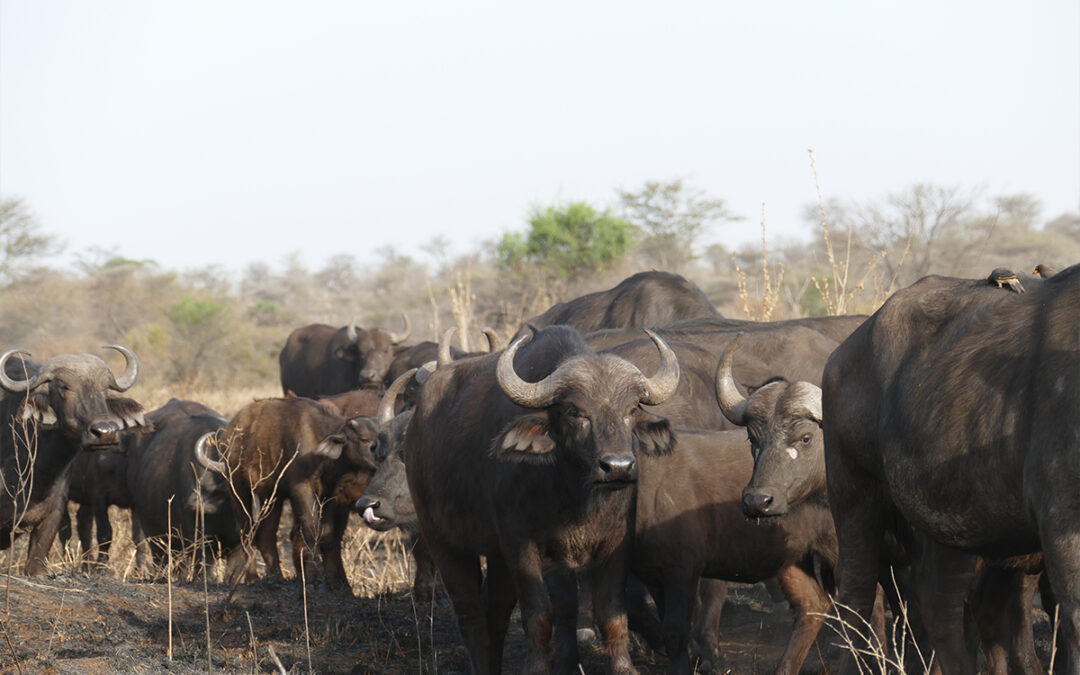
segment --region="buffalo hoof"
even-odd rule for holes
[[[591,627],[581,627],[576,630],[577,641],[579,646],[588,646],[597,642],[597,635],[595,629]]]

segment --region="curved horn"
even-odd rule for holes
[[[359,328],[356,321],[356,317],[354,315],[351,319],[347,327],[347,337],[350,342],[354,343],[357,341],[359,333]]]
[[[660,353],[660,366],[652,378],[644,378],[645,395],[641,398],[641,402],[650,405],[656,405],[668,399],[676,390],[680,376],[680,370],[678,361],[674,352],[659,335],[648,329],[644,329],[657,347]]]
[[[438,348],[437,367],[442,367],[452,362],[453,359],[451,354],[450,343],[452,337],[456,330],[453,326],[443,332],[438,344]]]
[[[717,402],[724,416],[735,425],[746,426],[746,412],[748,401],[737,389],[732,374],[733,353],[743,336],[743,333],[739,333],[726,349],[720,362],[716,376]]]
[[[489,327],[485,327],[482,332],[487,339],[488,345],[488,354],[503,349],[504,345],[502,340],[498,333],[493,329]]]
[[[103,348],[116,350],[123,355],[125,360],[125,369],[119,378],[114,378],[114,384],[110,388],[119,392],[124,392],[134,385],[139,371],[139,360],[132,350],[120,345],[111,344],[109,345],[104,345]]]
[[[194,452],[196,460],[207,469],[223,475],[227,475],[228,471],[225,463],[217,460],[210,460],[206,454],[206,445],[210,436],[214,436],[218,433],[216,431],[209,432],[201,436],[196,443]]]
[[[13,393],[22,393],[41,383],[37,381],[41,375],[25,380],[15,380],[9,377],[6,372],[6,364],[10,357],[16,354],[21,354],[27,357],[32,356],[29,352],[20,348],[16,348],[4,352],[0,357],[0,385],[6,390]]]
[[[409,337],[411,330],[409,320],[406,314],[402,311],[401,315],[405,325],[403,332],[399,333],[389,333],[392,344],[399,344],[405,341]]]
[[[432,360],[424,363],[419,368],[416,377],[418,384],[423,385],[437,369],[438,366],[437,361]]]
[[[412,368],[396,378],[384,394],[379,405],[376,418],[378,426],[382,427],[388,424],[394,418],[394,407],[396,398],[407,382],[417,371],[417,368]]]
[[[519,405],[529,408],[539,408],[549,406],[562,383],[561,377],[556,377],[557,371],[540,381],[535,383],[526,382],[519,377],[514,369],[513,360],[518,349],[523,343],[531,338],[531,334],[526,334],[514,341],[503,353],[498,360],[497,369],[497,380],[500,387],[509,398]]]

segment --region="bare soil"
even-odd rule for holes
[[[355,593],[329,591],[307,585],[306,602],[299,579],[266,579],[240,586],[229,599],[229,589],[214,579],[221,571],[214,568],[205,585],[200,575],[177,569],[170,584],[161,572],[136,579],[130,542],[118,541],[110,566],[90,572],[54,549],[57,558],[50,579],[0,575],[0,673],[75,673],[91,675],[121,673],[469,673],[468,660],[447,601],[415,604],[410,595],[410,575],[399,539],[375,534],[354,525],[346,550],[346,564]],[[775,606],[761,586],[734,586],[721,618],[722,650],[728,673],[770,673],[779,659],[791,629],[792,615],[784,605]],[[633,635],[632,660],[642,674],[665,673],[666,659]],[[516,614],[504,656],[504,671],[520,672],[526,646]],[[604,673],[606,664],[598,644],[584,644],[581,650],[581,673]],[[806,661],[805,672],[830,672],[838,651],[818,646]],[[1048,661],[1049,625],[1042,613],[1037,628],[1044,664]],[[819,644],[835,641],[826,627]],[[170,616],[172,625],[172,653],[169,649]]]

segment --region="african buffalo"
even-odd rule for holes
[[[751,583],[777,577],[796,614],[795,627],[783,656],[774,672],[796,675],[832,602],[814,575],[815,556],[831,568],[836,559],[836,539],[831,517],[823,503],[807,503],[773,526],[760,526],[742,514],[741,493],[755,466],[745,431],[704,431],[678,429],[676,447],[669,456],[640,458],[632,571],[647,584],[662,611],[663,633],[671,673],[690,673],[689,651],[690,630],[699,577]]]
[[[0,463],[4,492],[0,497],[0,549],[11,545],[13,529],[32,528],[25,574],[36,575],[45,572],[45,561],[65,511],[71,462],[80,450],[99,450],[117,446],[121,430],[145,424],[141,405],[131,399],[119,397],[113,392],[124,392],[134,384],[138,373],[138,359],[130,349],[116,345],[107,345],[124,356],[126,366],[118,379],[101,358],[90,354],[66,354],[55,356],[41,364],[24,359],[25,377],[12,376],[10,372],[15,364],[9,361],[17,355],[31,356],[19,348],[0,354],[0,386],[5,390],[0,399],[0,418],[5,430],[0,436]]]
[[[131,509],[132,499],[126,477],[128,462],[128,453],[121,448],[77,454],[71,464],[71,476],[67,499],[62,506],[64,513],[61,519],[59,534],[61,547],[65,547],[71,535],[71,521],[67,513],[67,500],[78,504],[76,515],[77,535],[80,543],[84,570],[90,570],[94,565],[107,566],[112,539],[112,528],[107,507],[114,505],[123,509]],[[94,528],[96,524],[97,547],[94,547]]]
[[[197,402],[173,399],[146,415],[147,419],[153,426],[152,430],[139,434],[126,434],[121,441],[127,456],[125,483],[131,498],[133,541],[142,553],[141,542],[153,539],[153,552],[158,561],[170,539],[174,550],[180,550],[197,541],[206,540],[218,543],[223,551],[233,550],[239,545],[240,537],[232,507],[230,488],[223,478],[199,465],[194,454],[195,442],[205,434],[215,432],[225,427],[225,420],[215,411]]]
[[[450,596],[475,674],[500,673],[504,638],[515,599],[521,602],[522,623],[528,640],[525,672],[547,671],[551,657],[564,670],[577,664],[575,572],[586,573],[613,672],[635,672],[629,660],[624,593],[630,536],[627,528],[639,455],[669,453],[673,440],[667,420],[643,411],[641,404],[660,404],[675,391],[679,378],[678,360],[662,339],[650,333],[662,356],[659,371],[651,378],[618,356],[596,354],[572,327],[555,326],[540,330],[520,352],[525,335],[501,353],[441,365],[422,388],[405,440],[406,473],[423,537]],[[480,556],[486,556],[486,574],[481,585]]]
[[[330,501],[340,479],[351,472],[362,476],[365,486],[376,468],[371,452],[377,444],[377,430],[373,420],[363,417],[348,419],[337,416],[315,401],[307,398],[258,400],[242,408],[218,436],[219,460],[210,460],[205,449],[212,434],[204,435],[195,446],[195,455],[200,464],[226,477],[233,487],[233,505],[242,533],[253,533],[255,546],[262,556],[269,574],[280,575],[276,536],[285,497],[290,501],[293,515],[299,525],[293,533],[293,556],[298,576],[312,577],[300,567],[318,551],[326,550],[327,543],[321,540],[324,501]],[[232,584],[255,562],[250,552],[239,549],[230,558],[227,574]],[[336,585],[345,584],[339,543],[330,545],[338,554],[338,560],[323,559],[326,582]]]
[[[974,672],[973,657],[962,642],[963,604],[974,567],[974,553],[996,561],[1041,551],[1061,612],[1061,633],[1073,673],[1080,670],[1080,554],[1075,488],[1080,472],[1072,458],[1080,448],[1080,390],[1073,379],[1080,370],[1080,336],[1075,325],[1080,299],[1080,267],[1072,266],[1022,294],[1003,293],[982,281],[929,276],[898,292],[836,349],[825,368],[823,383],[824,438],[828,488],[840,545],[840,602],[863,616],[885,535],[904,541],[921,534],[937,545],[919,594],[930,608],[923,614],[944,673]]]
[[[543,313],[526,320],[522,325],[536,329],[553,325],[570,325],[583,334],[603,329],[640,328],[662,326],[677,320],[704,317],[723,319],[701,290],[692,282],[677,274],[653,270],[634,274],[610,289],[588,294],[566,302],[557,303]],[[523,327],[514,338],[529,330]]]
[[[295,329],[289,336],[279,355],[279,363],[282,387],[285,394],[291,391],[299,396],[312,398],[340,393],[367,386],[381,387],[383,378],[395,355],[395,347],[406,340],[410,332],[408,318],[402,314],[405,325],[403,333],[392,333],[382,329],[360,329],[353,321],[347,326],[339,328],[323,324],[312,324]]]

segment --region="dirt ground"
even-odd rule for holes
[[[409,573],[400,540],[371,533],[355,524],[345,553],[354,595],[307,587],[306,603],[297,579],[264,580],[239,586],[229,602],[227,588],[213,579],[204,582],[178,569],[170,585],[161,572],[139,579],[133,570],[133,548],[119,540],[110,566],[87,574],[75,560],[59,560],[48,579],[0,575],[0,673],[75,673],[92,675],[120,673],[469,673],[468,662],[448,603],[414,604],[409,593]],[[731,673],[771,673],[789,636],[792,618],[785,605],[775,606],[762,586],[737,586],[730,593],[721,621],[723,655]],[[642,674],[665,673],[666,658],[650,650],[637,635],[632,637],[632,660]],[[524,640],[516,614],[504,656],[504,671],[519,672],[524,656]],[[581,673],[604,673],[605,661],[597,644],[587,644],[581,650]],[[834,661],[815,648],[803,670],[807,672],[829,672]],[[1045,663],[1049,629],[1043,613],[1037,628]],[[170,616],[172,624],[172,655],[169,651]]]

